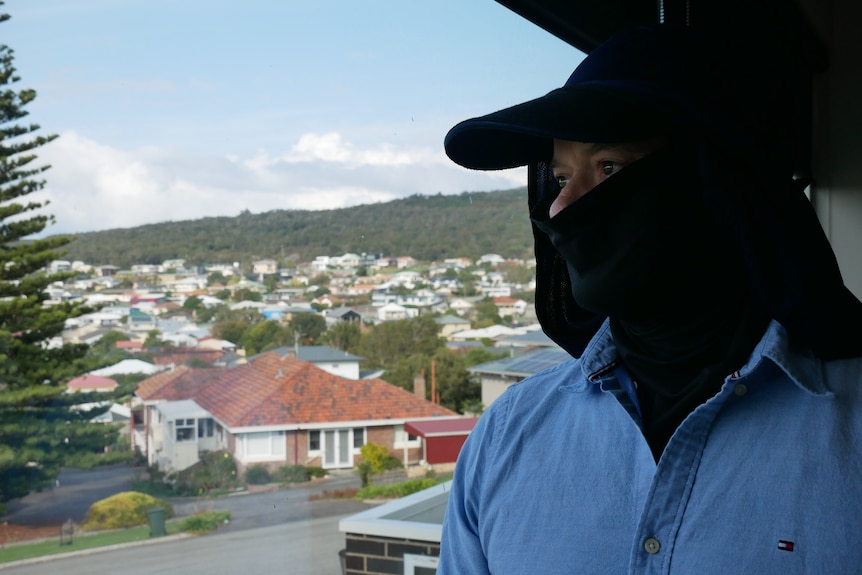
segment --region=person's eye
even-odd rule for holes
[[[568,183],[570,179],[569,176],[559,175],[560,176],[555,176],[556,181],[560,188],[561,189],[563,189]]]
[[[610,176],[622,169],[623,165],[621,162],[606,160],[600,163],[600,170],[604,176]]]

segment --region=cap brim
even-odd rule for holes
[[[471,169],[492,170],[511,168],[551,159],[554,138],[594,143],[619,143],[646,139],[663,133],[667,128],[667,121],[659,111],[642,100],[624,92],[607,86],[582,84],[557,89],[540,98],[460,123],[450,130],[444,141],[445,151],[454,162]]]

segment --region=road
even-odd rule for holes
[[[3,570],[4,575],[99,575],[104,574],[141,575],[164,574],[200,575],[226,574],[255,575],[263,573],[285,575],[338,575],[341,571],[338,551],[344,547],[344,535],[338,531],[339,516],[312,519],[259,528],[227,532],[218,532],[204,536],[171,541],[110,551],[104,551]]]
[[[222,510],[231,511],[232,519],[228,529],[233,531],[328,516],[354,513],[366,508],[365,504],[351,499],[310,501],[310,497],[324,492],[359,487],[360,481],[356,474],[348,473],[322,481],[268,492],[236,495],[217,498],[170,498],[176,517],[183,517],[204,511]],[[63,471],[59,478],[59,485],[37,493],[31,493],[23,499],[9,502],[7,515],[0,519],[13,524],[36,526],[50,525],[58,526],[70,518],[79,523],[83,521],[87,510],[92,503],[120,492],[130,490],[136,470],[125,465],[84,471],[71,469]]]
[[[51,525],[59,525],[71,518],[80,523],[92,503],[120,492],[130,490],[135,472],[142,471],[123,465],[88,470],[64,469],[58,478],[59,483],[40,492],[34,492],[19,500],[9,501],[7,514],[0,519],[16,524],[36,526]]]

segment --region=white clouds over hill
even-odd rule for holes
[[[49,145],[38,150],[38,162],[51,164],[53,168],[44,174],[49,184],[40,196],[51,200],[48,212],[56,216],[57,224],[46,230],[49,234],[82,232],[212,216],[234,216],[246,209],[255,213],[278,209],[328,209],[386,201],[415,194],[451,194],[469,190],[505,189],[525,184],[524,170],[485,173],[461,169],[450,162],[440,149],[418,147],[407,149],[386,143],[364,148],[351,143],[344,135],[336,132],[303,134],[286,152],[272,153],[262,149],[247,159],[233,155],[199,156],[164,147],[150,147],[129,151],[106,146],[70,130]]]

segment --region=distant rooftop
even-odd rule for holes
[[[298,359],[312,363],[321,362],[348,361],[361,362],[364,358],[327,346],[283,346],[264,353],[277,353],[282,356],[295,354]],[[248,358],[249,362],[263,354],[259,354]]]
[[[484,363],[468,368],[468,371],[476,373],[484,373],[511,376],[527,377],[548,369],[572,358],[568,353],[559,347],[538,349],[515,356]]]
[[[529,332],[508,337],[498,340],[498,345],[505,345],[519,347],[541,346],[554,347],[558,346],[543,331],[539,330]]]

